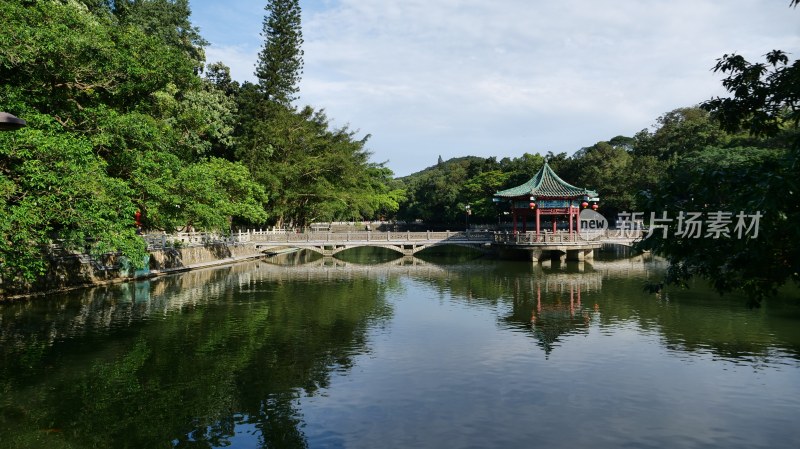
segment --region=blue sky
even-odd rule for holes
[[[324,108],[336,126],[344,126],[372,136],[368,143],[375,162],[385,162],[400,177],[435,164],[439,155],[446,159],[463,155],[514,157],[527,153],[569,152],[618,135],[631,135],[654,124],[660,115],[676,108],[693,105],[724,92],[720,86],[721,75],[709,71],[718,57],[734,51],[754,61],[776,47],[797,55],[800,45],[800,9],[788,8],[789,0],[498,0],[491,2],[483,0],[302,0],[305,65],[298,104]],[[210,44],[206,51],[208,62],[221,61],[231,67],[233,79],[254,81],[253,70],[262,41],[260,34],[266,0],[190,0],[193,21]]]

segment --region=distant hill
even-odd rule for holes
[[[434,171],[441,170],[447,170],[451,168],[455,165],[468,166],[471,164],[478,162],[482,162],[487,159],[475,156],[463,156],[461,157],[452,158],[428,167],[422,170],[403,177],[398,177],[394,180],[407,184],[412,182],[415,180],[423,178]]]

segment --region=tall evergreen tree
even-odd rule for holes
[[[301,47],[303,43],[301,24],[301,9],[299,5],[299,0],[268,0],[265,9],[267,13],[264,18],[262,35],[265,40],[259,58],[255,73],[259,80],[259,87],[268,100],[287,106],[295,99],[299,89],[298,85],[301,77],[303,65],[303,51]]]

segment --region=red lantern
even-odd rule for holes
[[[531,209],[535,209],[536,205],[534,202],[532,202],[529,204],[530,208]]]
[[[583,201],[581,204],[582,208],[584,208],[588,207],[589,203],[587,201]]]
[[[598,204],[597,205],[596,203],[592,205],[592,209],[596,211],[598,208],[599,207]]]

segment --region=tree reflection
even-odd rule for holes
[[[667,349],[682,352],[711,352],[718,356],[758,364],[765,359],[775,358],[776,348],[800,360],[800,332],[793,317],[800,316],[800,306],[794,298],[796,290],[764,304],[761,310],[752,310],[746,307],[747,299],[733,294],[722,297],[702,282],[696,282],[689,290],[673,289],[656,294],[645,292],[643,286],[650,279],[659,279],[665,268],[664,261],[641,255],[619,259],[598,259],[591,263],[533,264],[519,262],[481,261],[453,266],[424,265],[408,273],[455,300],[501,308],[510,304],[510,311],[501,316],[500,325],[530,335],[547,356],[570,335],[591,332],[592,327],[607,328],[634,323],[638,328],[659,333]]]
[[[306,447],[301,416],[295,404],[298,397],[312,395],[328,385],[332,370],[348,370],[353,364],[353,357],[368,351],[366,331],[370,325],[386,320],[392,313],[385,300],[386,282],[364,277],[345,283],[283,282],[268,275],[261,277],[255,264],[245,271],[241,267],[193,273],[152,283],[148,305],[133,300],[127,302],[96,292],[59,301],[43,301],[3,309],[3,317],[17,315],[14,320],[3,319],[2,339],[18,341],[14,348],[2,345],[2,390],[0,440],[21,447],[45,447],[64,446],[132,448],[151,447],[219,447],[227,445],[240,427],[251,429],[249,446],[257,440],[259,447]],[[82,320],[84,313],[108,318],[103,326],[98,320]],[[36,336],[57,335],[44,346]],[[75,329],[77,322],[86,323],[82,330]],[[139,320],[127,319],[138,313]],[[28,346],[22,342],[32,337]]]

